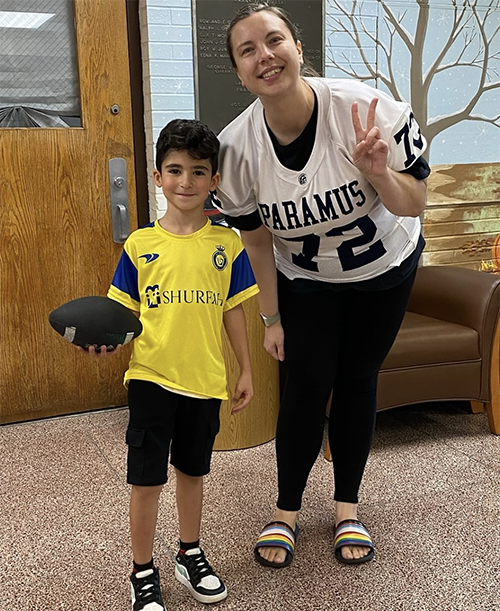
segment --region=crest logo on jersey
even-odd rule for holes
[[[212,262],[215,268],[220,271],[223,271],[227,265],[227,257],[224,252],[225,248],[221,245],[217,245],[212,257]]]
[[[298,181],[300,185],[303,185],[307,183],[307,177],[305,173],[301,173],[298,177]]]
[[[157,253],[148,253],[146,254],[141,255],[137,258],[144,258],[146,264],[154,261],[159,258],[159,254]]]
[[[160,289],[158,284],[156,284],[151,286],[147,286],[145,290],[148,308],[157,308],[160,303]]]

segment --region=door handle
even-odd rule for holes
[[[118,211],[119,223],[118,242],[124,242],[127,238],[130,232],[129,229],[129,223],[128,210],[124,205],[120,204],[117,207]]]
[[[127,169],[126,160],[122,158],[111,158],[108,163],[110,192],[111,216],[113,231],[113,240],[116,244],[125,242],[130,233],[129,200],[128,196]]]

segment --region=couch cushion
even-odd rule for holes
[[[478,334],[474,329],[411,312],[407,312],[395,342],[383,364],[382,370],[423,365],[478,360],[480,359]]]

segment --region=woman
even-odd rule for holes
[[[259,563],[277,568],[291,564],[297,532],[297,517],[308,476],[321,448],[326,403],[333,392],[328,432],[335,474],[335,556],[342,563],[362,563],[373,558],[373,545],[367,530],[357,517],[358,492],[372,441],[376,408],[376,388],[379,369],[395,338],[403,318],[423,246],[419,218],[426,201],[426,178],[431,170],[421,155],[427,147],[409,106],[356,81],[301,77],[304,58],[295,26],[280,9],[261,4],[242,7],[228,27],[227,46],[235,70],[242,84],[259,98],[221,132],[221,182],[218,189],[218,206],[232,226],[239,228],[260,288],[259,304],[266,329],[264,347],[275,359],[286,360],[287,376],[278,422],[276,441],[279,492],[274,519],[264,528],[254,551]]]

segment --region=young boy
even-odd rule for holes
[[[218,139],[206,126],[195,120],[173,120],[163,130],[158,137],[154,181],[167,198],[167,211],[161,219],[134,232],[126,242],[108,296],[139,314],[144,330],[134,342],[129,368],[125,375],[130,415],[126,439],[128,446],[128,483],[132,485],[130,501],[130,525],[134,567],[131,577],[133,611],[161,611],[165,609],[161,594],[158,569],[154,566],[152,555],[160,492],[167,479],[167,465],[171,443],[171,461],[176,473],[176,495],[180,535],[180,548],[176,558],[175,577],[187,587],[194,598],[203,603],[219,602],[227,596],[226,588],[210,566],[199,543],[203,490],[203,476],[209,472],[212,447],[219,428],[219,411],[221,400],[227,397],[221,334],[224,326],[240,366],[240,375],[235,388],[233,413],[241,410],[249,403],[253,393],[244,314],[240,303],[259,292],[247,256],[238,235],[229,228],[210,223],[203,211],[204,200],[218,185]]]

